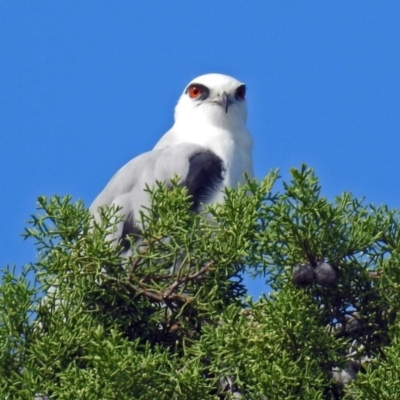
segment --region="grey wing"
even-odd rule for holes
[[[223,180],[223,162],[218,156],[200,146],[187,143],[183,143],[178,145],[156,149],[136,157],[119,170],[93,202],[89,210],[99,220],[98,207],[116,205],[122,207],[123,220],[118,226],[112,239],[119,240],[128,234],[138,232],[137,222],[140,218],[140,211],[149,206],[150,202],[148,195],[144,190],[146,186],[153,187],[157,181],[167,183],[176,175],[181,178],[181,182],[188,187],[189,194],[193,196],[193,204],[192,208],[195,212],[199,209],[200,203],[205,201],[209,195],[220,187]]]

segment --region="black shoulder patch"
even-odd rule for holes
[[[223,180],[223,176],[224,168],[222,159],[207,149],[206,151],[194,154],[189,160],[189,170],[186,179],[183,183],[188,189],[188,193],[192,196],[193,203],[192,208],[193,212],[199,210],[200,203],[204,202],[212,193],[219,189]]]

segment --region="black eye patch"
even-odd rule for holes
[[[244,100],[246,96],[246,86],[244,85],[240,85],[236,90],[236,91],[235,95],[236,99],[240,100]]]

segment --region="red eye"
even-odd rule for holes
[[[192,86],[188,89],[189,97],[194,99],[199,97],[203,92],[201,87],[199,86],[194,86],[196,85]]]
[[[236,98],[242,100],[244,100],[246,95],[246,89],[245,85],[242,85],[238,87],[236,91]]]

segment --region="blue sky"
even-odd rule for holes
[[[256,176],[261,178],[271,169],[280,168],[283,178],[287,177],[289,168],[305,163],[314,168],[328,198],[348,190],[372,203],[400,207],[399,145],[400,109],[400,1],[250,1],[118,1],[41,1],[29,2],[10,0],[0,2],[0,149],[1,165],[0,206],[2,218],[0,228],[0,265],[13,264],[22,265],[36,259],[33,243],[23,241],[20,235],[36,206],[38,195],[71,195],[89,205],[117,169],[136,155],[150,149],[173,123],[173,108],[185,85],[196,76],[210,72],[218,72],[232,75],[245,82],[248,90],[249,126],[255,140],[254,155]],[[250,290],[254,295],[264,288],[262,282],[250,283]]]

